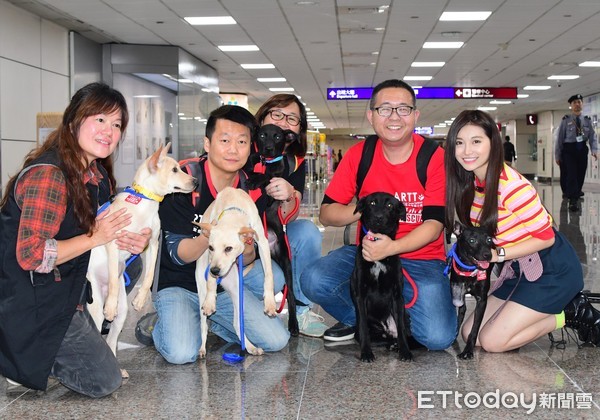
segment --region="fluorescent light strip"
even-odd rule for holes
[[[456,49],[461,48],[464,44],[464,42],[426,42],[423,44],[423,48],[428,49]]]
[[[413,62],[411,65],[411,67],[443,67],[445,64],[445,62]]]
[[[579,64],[580,67],[600,67],[600,61],[586,61]]]
[[[432,80],[433,77],[431,76],[406,76],[402,79],[408,81],[428,81]]]
[[[523,90],[546,90],[551,89],[551,86],[539,85],[529,85],[531,86],[527,86],[523,87]]]
[[[509,100],[493,100],[488,103],[495,105],[510,104],[513,102]]]
[[[490,11],[474,11],[472,12],[443,12],[439,20],[442,21],[485,21],[493,13]]]
[[[237,22],[230,16],[213,16],[211,17],[184,17],[184,21],[185,20],[192,25],[223,25],[236,24]]]
[[[529,94],[518,94],[517,97],[518,99],[522,99],[530,97],[529,96]]]
[[[270,91],[275,92],[289,92],[294,91],[294,88],[290,87],[280,87],[276,88],[269,88]]]
[[[218,49],[224,52],[236,52],[255,51],[259,51],[259,50],[258,46],[254,45],[220,45],[222,46],[218,46]]]
[[[265,64],[241,64],[241,67],[245,69],[273,69],[276,67],[272,64],[268,63],[263,63]]]
[[[476,109],[483,111],[493,111],[497,110],[497,107],[481,106]]]
[[[257,81],[262,83],[281,82],[285,82],[286,80],[286,78],[280,77],[274,77],[272,78],[257,78]]]
[[[579,75],[552,75],[547,78],[549,80],[572,80],[576,79],[580,77]]]

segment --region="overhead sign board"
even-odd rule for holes
[[[538,115],[536,114],[527,114],[526,119],[526,125],[537,125],[538,121]]]
[[[517,87],[502,87],[498,88],[486,87],[423,87],[415,89],[415,94],[417,99],[517,99]],[[345,87],[343,88],[327,88],[327,95],[328,100],[370,100],[373,88],[353,88]]]

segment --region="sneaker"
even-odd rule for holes
[[[323,339],[329,341],[344,341],[349,340],[354,338],[355,332],[355,326],[349,326],[341,322],[339,322],[324,332]]]
[[[30,389],[15,381],[8,378],[5,378],[7,382],[6,393],[9,394],[21,394],[28,391]]]
[[[580,341],[584,343],[590,343],[596,346],[600,346],[600,311],[593,307],[585,293],[578,293],[568,305],[564,308],[565,316],[565,327],[570,328],[576,332]]]
[[[152,334],[158,317],[156,312],[151,312],[143,316],[137,323],[135,330],[135,335],[137,340],[142,344],[148,346],[153,346],[154,344]]]
[[[300,334],[311,337],[319,338],[323,336],[327,328],[323,317],[315,313],[309,309],[307,309],[302,313],[298,313],[297,315],[299,330]]]

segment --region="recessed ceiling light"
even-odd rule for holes
[[[507,104],[511,104],[513,102],[509,100],[493,100],[488,103],[495,105]]]
[[[413,62],[411,65],[411,67],[443,67],[445,64],[445,62]]]
[[[461,48],[464,44],[464,42],[426,42],[423,44],[423,48],[430,49],[456,49]]]
[[[579,64],[580,67],[600,67],[600,61],[586,61]]]
[[[520,99],[528,98],[529,96],[529,94],[517,94],[517,98]]]
[[[483,111],[492,111],[497,110],[497,107],[481,106],[476,109]]]
[[[306,114],[307,116],[314,115],[315,115],[315,113],[311,111],[307,111]]]
[[[192,25],[223,25],[236,24],[237,22],[230,16],[213,16],[211,17],[184,17],[184,21],[185,20]]]
[[[576,79],[580,77],[579,75],[552,75],[547,78],[549,80],[571,80]]]
[[[262,83],[281,82],[285,82],[286,80],[286,78],[280,77],[273,77],[271,78],[257,78],[257,81]]]
[[[245,69],[271,69],[275,68],[274,64],[266,63],[264,64],[241,64],[241,67]]]
[[[433,77],[431,76],[406,76],[402,79],[404,80],[411,81],[427,81],[432,80]]]
[[[551,89],[551,86],[539,85],[531,85],[523,87],[523,90],[546,90]]]
[[[471,12],[443,12],[439,20],[442,21],[483,21],[487,19],[492,13],[491,11],[475,11]]]
[[[259,51],[259,48],[255,45],[221,45],[223,46],[218,46],[218,49],[225,52],[233,52],[252,51]]]
[[[269,88],[270,91],[275,92],[289,92],[294,91],[294,88],[290,87],[281,87],[277,88]]]

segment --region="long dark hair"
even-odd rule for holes
[[[286,149],[286,154],[292,154],[298,157],[305,157],[307,146],[307,130],[308,126],[305,106],[303,104],[298,97],[292,94],[275,94],[264,103],[262,105],[255,114],[255,117],[259,125],[262,125],[270,110],[274,108],[282,108],[294,103],[298,105],[300,113],[300,129],[298,137],[299,142],[295,142],[288,145]]]
[[[488,165],[485,180],[485,196],[482,210],[479,216],[479,225],[485,228],[490,236],[495,236],[497,230],[498,216],[498,191],[499,179],[504,166],[503,144],[499,130],[494,120],[487,113],[477,110],[465,110],[458,115],[452,124],[447,135],[445,159],[446,177],[446,198],[445,217],[447,229],[454,229],[455,216],[464,226],[471,226],[470,212],[475,193],[475,176],[473,172],[465,170],[455,158],[456,142],[459,131],[467,125],[474,125],[482,128],[491,143]]]
[[[45,142],[27,155],[23,167],[27,166],[33,161],[48,151],[53,149],[57,151],[60,169],[64,172],[68,198],[72,203],[75,216],[78,220],[82,229],[90,234],[95,224],[96,210],[92,205],[91,198],[85,185],[82,181],[82,175],[89,166],[90,162],[84,165],[86,156],[78,141],[80,127],[87,117],[99,114],[110,114],[117,111],[121,112],[121,134],[125,131],[128,124],[129,116],[126,102],[122,94],[116,90],[103,83],[91,83],[77,91],[64,112],[61,124],[50,134]],[[107,170],[110,186],[114,189],[116,182],[114,178],[112,156],[96,161]],[[9,179],[0,207],[5,205],[17,179],[18,174]]]

